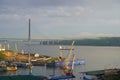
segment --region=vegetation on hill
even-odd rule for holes
[[[74,40],[75,41],[74,45],[79,45],[77,46],[81,45],[92,46],[120,46],[120,37],[101,37],[101,38],[87,39],[77,39],[65,40],[61,40],[57,41],[59,40],[54,40],[54,44],[52,40],[50,42],[49,40],[49,45],[71,45],[72,41]],[[47,41],[43,41],[43,45],[48,45],[48,42]]]
[[[114,75],[105,77],[105,79],[103,80],[120,80],[120,74],[118,75]]]
[[[2,54],[1,50],[0,53],[0,61],[6,60],[6,58],[4,54]]]

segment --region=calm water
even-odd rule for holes
[[[79,80],[79,74],[78,74],[79,72],[95,70],[105,69],[112,68],[120,68],[120,60],[119,62],[120,56],[120,47],[111,47],[107,46],[109,47],[97,46],[75,46],[75,51],[73,52],[75,52],[77,56],[75,57],[78,59],[84,59],[86,63],[85,65],[77,66],[76,65],[74,73],[77,75],[78,78],[75,80]],[[38,53],[41,55],[55,56],[57,57],[59,53],[59,46],[47,46],[36,44],[32,45],[34,44],[28,45],[24,43],[24,44],[21,42],[17,43],[18,45],[19,52],[20,51],[22,51],[22,48],[25,52]],[[56,68],[55,70],[52,68],[48,68],[40,66],[35,66],[33,69],[33,74],[38,75],[50,75],[55,73],[57,75],[62,73],[60,71],[59,68]],[[19,69],[18,71],[14,72],[0,73],[0,75],[9,75],[24,74],[22,75],[26,74],[29,74],[29,70],[23,69]],[[15,49],[13,44],[11,44],[11,49]],[[65,46],[68,47],[70,46]]]

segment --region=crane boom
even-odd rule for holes
[[[73,46],[75,42],[76,41],[73,41],[71,46],[70,51],[67,57],[69,59],[72,52],[74,46]]]
[[[64,65],[68,66],[68,62],[70,61],[70,55],[72,54],[73,48],[75,46],[73,46],[75,42],[76,41],[73,41],[71,46],[70,51],[65,60],[67,63]]]
[[[72,62],[72,71],[74,68],[74,61],[76,56],[74,52]]]

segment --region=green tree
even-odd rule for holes
[[[6,60],[5,54],[4,56],[2,53],[3,52],[0,52],[0,62],[2,60]]]

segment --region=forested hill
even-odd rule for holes
[[[85,46],[83,45],[88,46],[120,46],[120,37],[99,37],[101,38],[97,38],[85,39],[64,39],[66,40],[62,39],[64,40],[55,39],[54,41],[54,39],[50,40],[52,39],[48,40],[44,40],[41,42],[42,41],[38,39],[36,40],[31,40],[32,44],[48,45],[71,45],[73,40],[75,41],[74,45],[78,46],[81,45]],[[0,39],[0,42],[8,42],[13,41],[11,42],[16,41],[22,41],[18,39]],[[24,42],[24,41],[27,42],[26,38],[25,40],[21,40]]]
[[[120,37],[100,37],[102,38],[90,39],[74,39],[75,41],[74,45],[81,45],[94,46],[120,46]],[[59,43],[59,44],[64,45],[71,45],[71,44],[73,40],[61,40]]]

